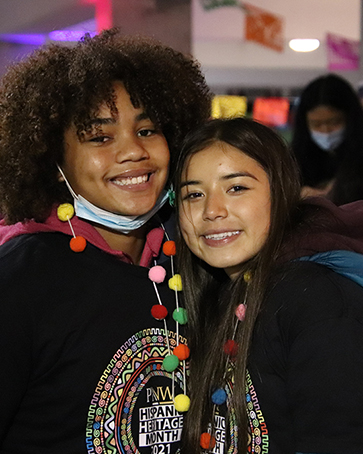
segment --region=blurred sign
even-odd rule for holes
[[[343,70],[349,71],[350,70],[359,70],[360,60],[359,56],[360,54],[360,45],[359,41],[352,40],[335,35],[331,34],[327,34],[327,46],[328,64],[328,68],[330,71]]]
[[[237,0],[200,0],[202,5],[205,10],[215,9],[216,8],[230,6],[240,6],[240,2]]]
[[[289,114],[290,104],[288,98],[272,97],[270,98],[256,98],[256,99],[253,105],[253,119],[271,127],[283,127],[287,125]]]
[[[242,96],[228,95],[216,95],[212,101],[212,118],[227,118],[240,117],[246,115],[247,105],[247,101],[246,97]]]
[[[249,4],[244,2],[245,12],[245,40],[255,42],[279,52],[283,52],[284,48],[284,38],[283,33],[284,23],[283,19],[267,11]]]

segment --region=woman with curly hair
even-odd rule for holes
[[[0,227],[0,280],[1,304],[0,357],[1,365],[0,383],[3,390],[0,453],[30,453],[135,452],[177,452],[183,417],[172,404],[176,396],[183,393],[185,369],[182,358],[172,368],[164,358],[176,357],[172,350],[186,343],[178,326],[184,323],[177,297],[179,288],[177,276],[167,286],[164,268],[151,266],[163,262],[172,274],[173,243],[164,240],[169,240],[170,210],[168,204],[169,168],[178,152],[182,140],[189,129],[209,118],[210,94],[196,61],[151,39],[121,37],[115,29],[91,38],[87,36],[74,47],[52,45],[37,51],[27,59],[10,68],[2,81],[0,91],[0,211],[4,218]],[[177,312],[173,319],[162,311]]]

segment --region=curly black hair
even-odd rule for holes
[[[11,67],[1,81],[0,92],[0,211],[8,223],[33,219],[40,222],[46,218],[53,204],[70,200],[70,195],[63,184],[59,184],[56,163],[62,163],[64,148],[64,131],[73,124],[79,132],[87,127],[87,122],[104,101],[113,110],[114,104],[113,82],[122,81],[129,94],[134,107],[142,107],[164,134],[169,146],[172,165],[186,132],[209,118],[211,95],[197,61],[148,37],[122,37],[117,29],[112,29],[93,37],[87,35],[73,47],[52,44],[38,50],[25,60]]]

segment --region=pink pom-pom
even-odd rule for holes
[[[235,313],[239,321],[243,321],[245,319],[246,309],[246,305],[244,304],[240,304],[236,309]]]
[[[150,280],[156,283],[160,283],[164,281],[166,274],[166,270],[161,266],[157,265],[149,269],[149,271],[148,276]]]

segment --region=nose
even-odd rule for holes
[[[205,199],[203,214],[203,219],[208,221],[212,221],[225,218],[228,214],[227,206],[226,205],[223,196],[219,194],[214,194],[212,195],[208,195]]]
[[[131,135],[127,135],[122,137],[116,144],[116,161],[119,163],[130,161],[134,162],[149,159],[149,154],[139,137]]]
[[[336,128],[335,126],[328,123],[324,123],[320,126],[319,131],[323,133],[328,133],[333,132]]]

